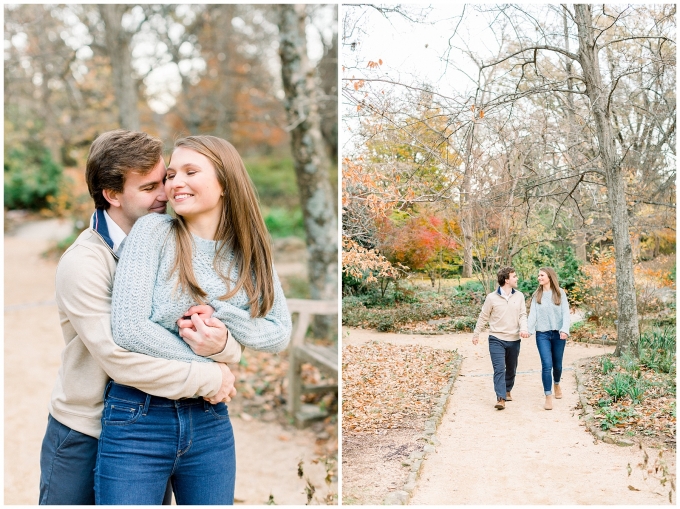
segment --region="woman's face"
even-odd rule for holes
[[[545,271],[539,271],[538,276],[538,283],[543,286],[549,284],[549,278]]]
[[[222,205],[222,189],[218,181],[214,165],[207,157],[191,149],[184,147],[174,149],[167,171],[165,185],[165,190],[171,205],[177,214],[189,220],[201,215],[220,217]]]

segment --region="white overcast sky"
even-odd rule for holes
[[[384,61],[381,70],[394,80],[411,82],[415,80],[429,83],[440,89],[464,89],[471,85],[463,76],[446,65],[443,59],[449,48],[449,40],[457,27],[457,35],[451,42],[454,48],[449,55],[465,72],[476,73],[476,66],[467,64],[455,47],[460,47],[462,41],[469,41],[476,53],[487,53],[497,47],[493,35],[487,25],[470,6],[466,6],[465,21],[457,26],[463,11],[463,4],[433,4],[432,9],[423,22],[414,23],[397,14],[390,14],[387,19],[374,9],[363,7],[343,7],[355,16],[359,8],[364,11],[354,35],[344,42],[357,40],[356,50],[343,47],[343,64],[349,69],[344,73],[345,78],[353,76],[360,77],[360,69],[354,69],[355,64],[362,69],[368,61]],[[426,6],[420,5],[405,6],[405,10],[415,13]]]

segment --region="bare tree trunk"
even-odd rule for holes
[[[314,68],[310,68],[307,55],[305,28],[306,12],[304,5],[284,5],[280,7],[279,32],[283,83],[286,97],[285,106],[291,130],[291,143],[305,226],[307,247],[309,255],[309,276],[312,299],[337,299],[337,271],[338,267],[337,220],[326,152],[320,126]]]
[[[653,249],[652,258],[654,259],[658,257],[660,253],[660,238],[658,234],[654,233],[654,245]]]
[[[130,44],[132,33],[125,30],[122,26],[122,18],[130,5],[105,4],[97,6],[105,26],[106,53],[110,59],[112,70],[112,76],[116,100],[119,108],[119,119],[121,128],[132,130],[139,130],[140,126],[139,112],[137,107],[138,97],[136,85],[133,75],[132,60]]]
[[[573,169],[578,163],[577,158],[579,154],[576,143],[578,136],[576,132],[577,123],[575,117],[575,110],[573,93],[567,93],[565,98],[567,103],[566,111],[567,115],[566,137],[569,148],[567,151],[569,158],[569,163]],[[584,264],[587,263],[587,251],[586,234],[584,230],[578,230],[574,236],[575,257]],[[563,6],[562,14],[563,18],[563,29],[565,49],[570,53],[570,44],[567,15],[567,7]],[[568,76],[567,83],[567,89],[571,92],[574,90],[572,74],[572,59],[568,56],[564,54],[565,68]],[[579,185],[573,192],[574,199],[579,203],[581,199],[581,189]]]
[[[574,239],[575,256],[580,262],[587,263],[586,236],[584,231],[581,230],[576,232]]]
[[[460,224],[463,236],[463,268],[461,276],[464,278],[468,278],[472,277],[473,254],[472,253],[473,239],[472,216],[472,209],[469,204],[470,182],[470,177],[466,168],[466,174],[464,178],[460,200],[461,202],[461,222]]]
[[[461,221],[460,225],[463,236],[463,263],[462,278],[468,278],[472,277],[473,271],[473,221],[472,206],[470,202],[471,182],[473,170],[471,166],[473,158],[472,151],[472,145],[474,133],[474,125],[472,125],[468,140],[467,157],[463,181],[460,194]]]
[[[582,69],[587,94],[590,100],[599,144],[600,154],[605,172],[609,207],[612,221],[616,266],[617,306],[617,344],[615,356],[628,352],[637,357],[638,352],[639,328],[633,272],[633,262],[629,231],[628,215],[625,194],[625,182],[615,150],[613,131],[607,106],[608,92],[603,84],[598,59],[598,49],[595,41],[591,9],[590,5],[578,4],[574,6],[579,40],[579,59]]]
[[[318,65],[324,96],[320,104],[321,127],[323,136],[329,153],[333,161],[337,162],[338,158],[338,90],[337,86],[338,72],[338,36],[335,32],[330,45],[325,47],[324,55]]]

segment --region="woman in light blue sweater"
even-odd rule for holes
[[[529,334],[536,334],[536,341],[542,365],[542,381],[546,398],[544,407],[547,411],[552,409],[552,385],[554,379],[555,399],[561,399],[562,393],[560,386],[560,382],[562,371],[562,361],[570,326],[569,307],[565,291],[559,287],[558,277],[554,269],[550,267],[544,267],[539,270],[538,278],[539,286],[532,298],[528,323]]]
[[[192,136],[177,141],[166,174],[165,191],[177,217],[152,213],[138,219],[125,241],[116,273],[112,297],[112,325],[114,341],[128,350],[183,362],[213,362],[214,358],[196,355],[182,338],[195,321],[210,314],[224,323],[229,331],[228,340],[256,350],[279,352],[287,346],[291,330],[291,321],[279,280],[274,270],[269,236],[260,212],[254,187],[239,155],[233,146],[224,140],[210,136]],[[134,504],[160,504],[167,484],[171,480],[177,503],[181,505],[233,504],[236,466],[233,432],[225,402],[215,404],[198,397],[175,401],[147,394],[134,388],[112,382],[107,390],[95,477],[96,503],[107,505]]]

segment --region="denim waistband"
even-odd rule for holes
[[[109,397],[135,404],[140,404],[148,406],[163,407],[168,407],[187,406],[207,403],[204,399],[199,397],[191,398],[185,398],[178,400],[173,400],[162,397],[150,395],[136,388],[116,383],[115,381],[110,381],[105,392],[105,398]]]

